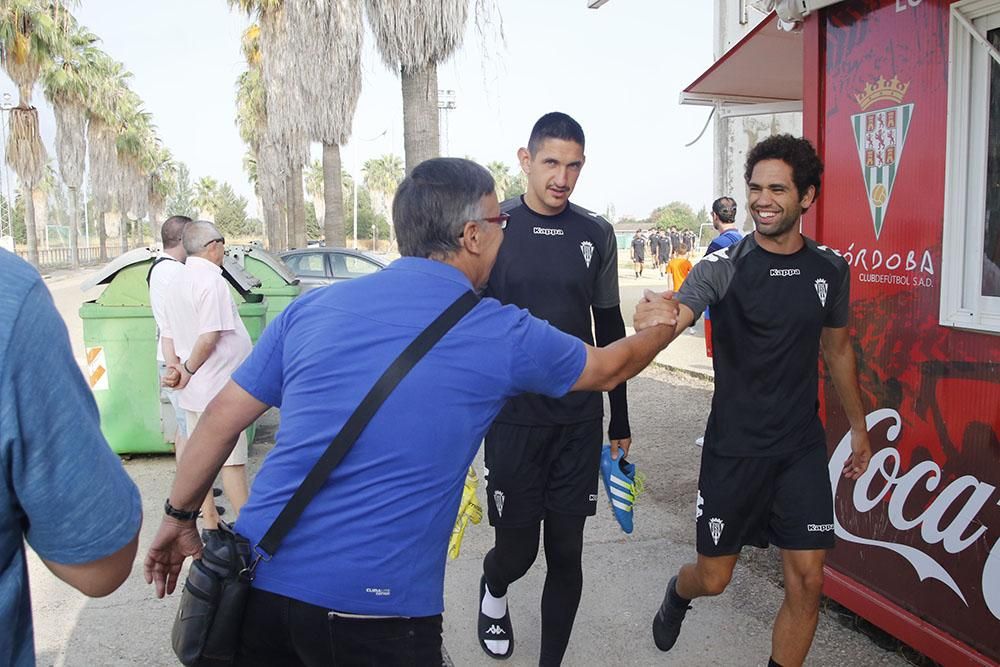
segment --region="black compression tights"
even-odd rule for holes
[[[545,518],[544,540],[547,571],[541,602],[542,627],[539,666],[560,665],[568,643],[582,592],[583,578],[581,563],[585,517],[548,512]],[[491,593],[499,597],[505,595],[509,585],[523,576],[537,557],[540,524],[522,527],[499,527],[495,529],[496,545],[484,558],[484,572]]]

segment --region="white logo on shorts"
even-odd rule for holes
[[[834,524],[811,524],[807,524],[807,532],[829,532],[834,530]]]
[[[589,499],[589,501],[594,502],[596,502],[598,499],[598,495],[596,494],[590,494]]]
[[[717,547],[724,528],[724,523],[722,519],[715,517],[709,519],[709,529],[714,543]]]
[[[493,497],[495,506],[499,517],[502,517],[502,513],[505,499],[502,491],[496,490],[498,491],[494,491]]]
[[[594,248],[592,242],[588,241],[583,241],[580,245],[581,251],[585,260],[587,268],[590,266],[593,254]]]
[[[704,499],[701,494],[699,489],[697,494],[696,509],[696,520],[702,516],[703,512]]]

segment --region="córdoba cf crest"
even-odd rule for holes
[[[878,239],[882,230],[912,117],[914,104],[902,104],[893,107],[867,111],[870,106],[882,100],[901,102],[909,84],[900,82],[895,76],[891,81],[881,77],[873,84],[867,84],[864,91],[855,97],[862,109],[862,113],[853,115],[851,119],[876,237]]]

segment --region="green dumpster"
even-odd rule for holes
[[[260,286],[252,289],[253,293],[260,294],[266,297],[267,311],[265,326],[269,323],[300,294],[299,280],[288,268],[280,258],[255,244],[244,245],[226,246],[226,253],[246,271],[260,281]]]
[[[175,429],[173,411],[168,404],[162,405],[156,361],[156,329],[150,305],[146,277],[156,254],[150,249],[136,249],[120,256],[81,286],[85,291],[102,284],[107,286],[97,299],[82,304],[79,313],[83,323],[88,378],[100,411],[102,431],[114,451],[119,454],[144,453],[168,453],[173,451],[171,440]],[[262,296],[247,293],[247,275],[237,266],[226,266],[224,274],[234,287],[234,296],[252,341],[256,342],[264,326],[266,306]],[[252,425],[247,432],[251,442],[255,431]]]

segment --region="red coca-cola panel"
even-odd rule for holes
[[[924,625],[928,635],[940,635],[930,644],[904,637],[940,659],[967,662],[1000,660],[1000,361],[1000,336],[962,331],[939,325],[947,124],[949,0],[851,0],[828,10],[806,34],[807,63],[818,63],[818,72],[806,71],[806,130],[818,143],[826,168],[812,230],[821,242],[840,251],[852,266],[852,331],[858,358],[860,382],[875,454],[869,472],[857,482],[840,478],[840,469],[849,452],[848,425],[828,377],[823,382],[822,412],[827,425],[831,480],[835,485],[837,547],[829,556],[829,565],[844,577],[833,577],[832,593],[850,606],[895,611],[898,633]],[[941,642],[954,642],[949,652],[932,648]],[[960,643],[975,650],[955,652]]]

